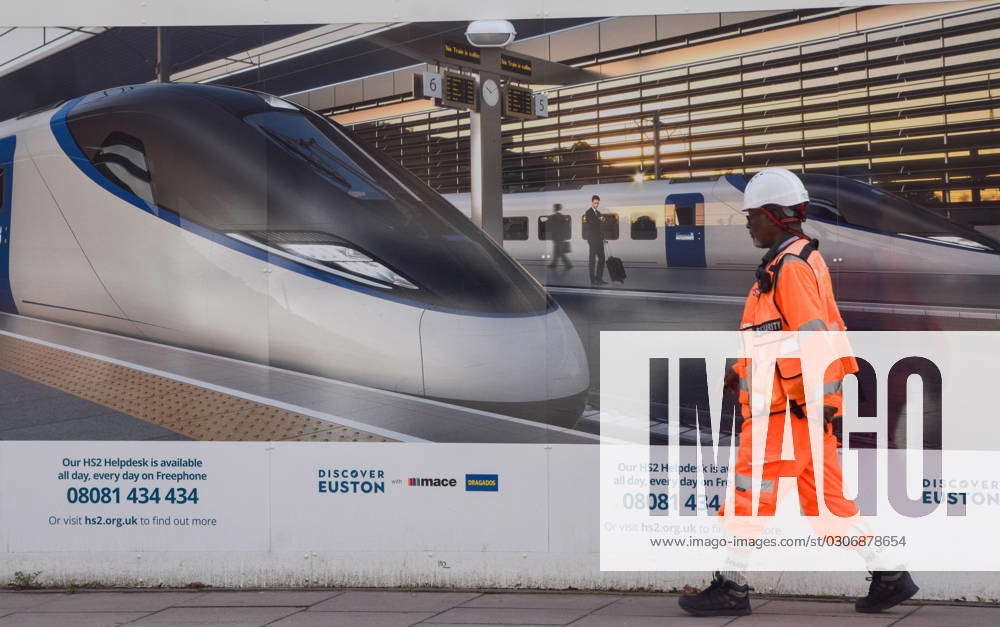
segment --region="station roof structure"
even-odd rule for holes
[[[403,32],[406,38],[445,36],[461,37],[467,22],[430,22],[305,25],[218,26],[181,26],[165,28],[170,41],[171,80],[229,85],[285,95],[413,66],[414,60],[373,41],[374,36],[389,29]],[[59,27],[37,28],[12,27],[0,29],[0,109],[0,119],[6,119],[33,109],[109,87],[148,82],[156,79],[158,30],[154,27]],[[528,38],[595,21],[591,18],[514,21],[520,38]]]
[[[746,175],[769,165],[855,176],[973,224],[996,224],[1000,211],[1000,129],[995,104],[1000,3],[993,0],[961,0],[880,6],[838,6],[775,10],[515,20],[518,37],[507,51],[587,70],[601,77],[590,84],[524,86],[549,92],[549,119],[505,122],[502,130],[504,186],[513,192],[544,187],[638,180],[652,176],[655,150],[666,178],[690,178],[728,172]],[[469,113],[445,110],[413,94],[413,73],[441,69],[385,43],[429,39],[464,40],[465,20],[247,26],[172,26],[164,29],[170,40],[170,80],[235,86],[278,94],[346,125],[445,194],[469,189]],[[0,120],[107,87],[156,80],[158,29],[149,26],[51,27],[0,29]],[[654,116],[658,111],[663,124],[661,145],[654,148]]]

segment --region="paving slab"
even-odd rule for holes
[[[501,593],[486,593],[465,603],[460,607],[495,608],[548,609],[568,609],[595,610],[610,604],[622,598],[620,595],[583,594],[555,594],[539,593],[535,594]]]
[[[813,617],[820,616],[852,616],[869,617],[878,615],[870,615],[860,614],[855,611],[853,602],[833,601],[814,601],[774,599],[759,607],[754,599],[751,602],[754,612],[761,614],[801,615]],[[911,605],[900,605],[882,614],[893,616],[897,619],[914,611],[919,606]]]
[[[67,613],[47,613],[43,614],[35,613],[18,612],[0,619],[0,627],[60,627],[64,626],[81,627],[113,627],[126,624],[146,616],[146,613],[117,612]]]
[[[228,591],[208,592],[201,594],[175,606],[194,607],[223,606],[252,607],[256,606],[279,607],[283,606],[306,607],[314,605],[343,593],[339,590],[319,591],[291,591],[267,590],[265,591]]]
[[[991,607],[946,606],[925,605],[895,623],[901,627],[937,627],[946,625],[950,627],[980,627],[984,625],[1000,625],[1000,608]]]
[[[0,593],[0,610],[6,610],[8,609],[17,610],[29,608],[52,602],[66,595],[63,593],[41,592],[29,592],[5,591]]]
[[[145,625],[159,624],[164,625],[247,625],[262,626],[300,611],[305,608],[277,607],[173,607],[144,617],[134,622],[134,624]]]
[[[416,592],[396,591],[348,591],[329,600],[310,607],[309,611],[344,611],[423,612],[441,612],[466,602],[480,595],[479,593]]]
[[[203,593],[199,592],[126,592],[85,592],[61,595],[58,599],[30,608],[31,612],[154,612],[170,607],[190,602]]]
[[[728,624],[734,619],[731,617],[706,617],[702,618],[689,616],[668,618],[649,616],[601,616],[589,615],[576,622],[572,623],[572,627],[720,627]]]
[[[431,612],[300,612],[270,624],[276,627],[409,627],[433,616]]]
[[[678,595],[657,595],[653,596],[626,597],[612,603],[594,611],[593,614],[597,616],[644,616],[667,617],[687,617],[691,616],[678,607]]]
[[[862,615],[858,614],[837,616],[825,615],[816,616],[808,615],[793,615],[756,613],[750,616],[740,617],[730,624],[736,627],[796,627],[806,625],[810,627],[882,627],[894,624],[901,617],[887,614]]]
[[[452,624],[457,623],[506,625],[529,624],[554,625],[566,625],[587,615],[590,611],[577,609],[526,609],[504,608],[470,608],[462,607],[448,610],[426,620],[425,624]]]

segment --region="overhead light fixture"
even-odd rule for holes
[[[465,33],[468,43],[478,47],[503,47],[511,43],[516,35],[516,30],[512,23],[506,20],[480,20],[469,23]]]

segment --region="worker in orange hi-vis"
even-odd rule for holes
[[[755,247],[767,249],[747,298],[740,326],[741,330],[767,344],[769,331],[778,343],[792,343],[791,348],[777,348],[778,354],[796,353],[799,348],[796,332],[846,330],[835,301],[829,271],[818,249],[819,242],[804,235],[801,230],[810,197],[798,176],[783,168],[769,168],[755,174],[745,188],[743,206],[750,236]],[[777,504],[779,477],[795,477],[803,515],[819,516],[812,449],[810,445],[801,360],[775,357],[770,409],[766,431],[757,516],[773,515]],[[825,504],[830,514],[843,520],[858,520],[855,502],[843,497],[842,474],[832,422],[842,415],[842,378],[858,370],[856,360],[842,352],[827,369],[823,378],[822,477]],[[743,421],[735,466],[734,515],[752,515],[752,392],[767,388],[759,382],[752,386],[749,362],[744,358],[726,376],[725,387],[739,392]],[[681,596],[680,607],[697,616],[734,616],[751,614],[749,587],[740,571],[716,572],[710,586],[699,593]],[[910,598],[919,590],[906,571],[873,571],[868,595],[856,601],[857,612],[881,612]],[[789,410],[795,459],[782,459],[781,454],[786,417]]]

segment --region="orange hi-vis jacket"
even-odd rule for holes
[[[833,358],[824,375],[823,405],[834,409],[829,416],[816,417],[823,421],[822,460],[814,460],[809,443],[805,393],[800,359],[777,358],[773,376],[770,414],[766,419],[766,429],[759,515],[773,515],[779,498],[777,486],[780,477],[796,477],[802,512],[808,516],[819,516],[817,482],[823,481],[826,504],[837,520],[846,520],[859,512],[855,503],[843,496],[843,480],[838,454],[839,444],[828,419],[842,414],[842,378],[858,370],[857,362],[852,356]],[[759,345],[776,341],[766,336],[775,331],[846,331],[835,301],[829,271],[817,249],[818,242],[797,237],[792,243],[787,240],[771,249],[765,257],[746,302],[740,327]],[[749,515],[752,505],[752,434],[751,389],[752,357],[740,359],[733,368],[740,377],[740,402],[743,422],[735,467],[735,513]],[[781,458],[786,415],[789,410],[795,415],[790,422],[795,458],[788,460]],[[799,338],[775,334],[778,342],[792,342],[798,352]]]
[[[845,331],[846,327],[835,302],[829,269],[818,250],[818,241],[797,238],[792,243],[785,242],[769,252],[747,297],[740,326],[741,331]],[[859,371],[854,357],[842,357],[839,364],[827,369],[824,379],[824,404],[836,408],[836,414],[840,416],[842,407],[841,383],[844,376]],[[805,398],[796,392],[802,390],[800,362],[779,358],[777,368],[780,379],[787,382],[798,378],[797,385],[783,385],[789,398],[800,404],[805,404]],[[740,360],[734,368],[740,377],[740,399],[745,418],[749,417],[750,378],[745,360]],[[784,412],[784,405],[777,410]]]

